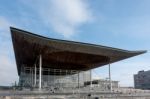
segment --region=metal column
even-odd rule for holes
[[[110,91],[112,91],[112,85],[111,78],[111,74],[110,63],[109,64],[109,81],[110,87]]]
[[[31,68],[32,78],[32,88],[34,85],[34,76],[33,72],[35,72],[33,70],[35,69]]]
[[[78,93],[80,97],[80,71],[78,71]]]
[[[78,88],[80,88],[80,81],[79,83],[80,78],[79,71],[78,72]]]
[[[92,68],[90,71],[90,86],[92,89]]]
[[[41,81],[42,69],[42,55],[40,55],[39,58],[39,90],[41,90]]]
[[[36,81],[37,77],[36,76],[37,72],[36,69],[37,71],[36,67],[36,63],[35,65],[34,76],[34,87],[36,87],[36,83],[37,79]]]

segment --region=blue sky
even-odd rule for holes
[[[0,76],[0,85],[10,85],[19,79],[17,73],[16,66],[13,49],[11,40],[9,27],[11,26],[22,29],[45,36],[53,38],[77,41],[96,44],[114,47],[123,49],[132,50],[150,50],[149,41],[150,43],[150,5],[149,7],[150,1],[148,0],[1,0],[0,3],[0,56]],[[133,74],[137,73],[140,70],[150,70],[150,53],[148,53],[128,59],[112,64],[111,65],[112,75],[112,79],[120,81],[120,86],[133,86]],[[93,70],[93,78],[108,78],[108,66],[104,66]]]

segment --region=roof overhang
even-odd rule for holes
[[[30,66],[34,66],[35,63],[39,55],[42,55],[42,67],[45,68],[61,69],[78,70],[87,70],[99,67],[104,65],[122,60],[131,57],[141,54],[145,53],[147,51],[129,51],[115,48],[98,45],[85,43],[71,41],[55,39],[45,37],[38,35],[22,30],[10,27],[11,31],[11,32],[15,55],[17,66],[19,76],[20,74],[20,69],[22,65]]]

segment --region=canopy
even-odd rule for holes
[[[22,30],[11,27],[12,42],[13,42],[14,49],[16,61],[17,64],[18,74],[20,74],[20,70],[21,66],[25,65],[28,66],[34,66],[35,63],[39,56],[40,55],[42,55],[42,68],[64,69],[71,70],[87,70],[95,68],[111,63],[115,62],[134,56],[147,52],[145,51],[129,51],[116,48],[108,47],[99,45],[84,43],[72,41],[62,40],[49,38],[45,37],[35,34]]]

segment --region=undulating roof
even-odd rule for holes
[[[55,39],[45,37],[22,30],[11,27],[11,32],[14,49],[16,61],[18,72],[19,75],[21,66],[25,65],[28,66],[34,66],[35,63],[39,56],[40,55],[42,55],[42,67],[45,68],[61,69],[78,70],[87,70],[99,67],[104,65],[122,60],[131,57],[147,52],[145,51],[129,51],[116,48],[108,47],[99,45],[84,43],[71,41]]]

